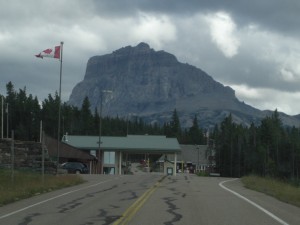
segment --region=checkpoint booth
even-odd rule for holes
[[[96,163],[89,165],[91,173],[96,174],[125,174],[129,173],[128,169],[128,165],[132,165],[135,163],[144,165],[147,171],[152,173],[150,165],[154,165],[155,161],[164,155],[172,155],[174,159],[174,163],[163,169],[162,172],[169,175],[176,175],[177,156],[181,151],[177,138],[167,138],[166,136],[154,135],[128,135],[123,137],[103,136],[89,136],[67,135],[67,134],[63,136],[62,142],[66,144],[87,152],[97,158]]]

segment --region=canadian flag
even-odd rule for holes
[[[36,55],[35,56],[39,58],[48,57],[52,58],[56,58],[60,59],[60,50],[61,46],[56,46],[53,48],[49,48],[43,51]]]

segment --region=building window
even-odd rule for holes
[[[115,152],[113,151],[111,152],[104,152],[104,164],[115,164]]]

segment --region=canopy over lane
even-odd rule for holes
[[[129,135],[124,137],[101,136],[101,150],[106,151],[116,150],[124,152],[147,153],[176,153],[181,151],[180,146],[176,138],[168,138],[164,136],[148,135]],[[68,135],[64,135],[63,142],[70,145],[80,149],[87,149],[85,150],[98,149],[99,147],[99,136],[88,136]]]

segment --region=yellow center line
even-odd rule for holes
[[[153,186],[148,190],[139,198],[129,207],[115,223],[112,224],[115,225],[120,225],[120,224],[124,225],[129,223],[129,222],[133,217],[141,208],[148,199],[153,193],[160,185],[163,180],[164,180],[166,176],[163,176],[160,180],[156,182],[154,186]]]

